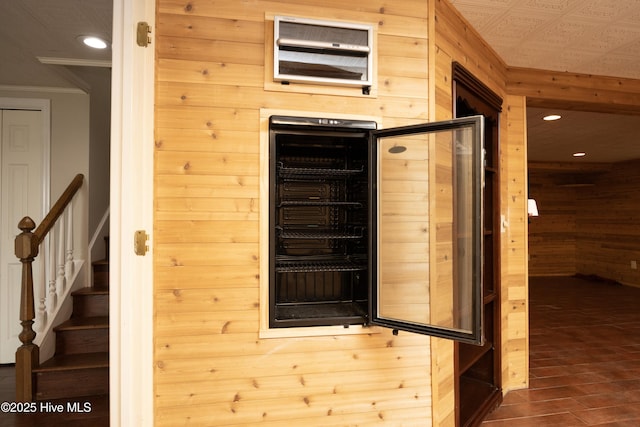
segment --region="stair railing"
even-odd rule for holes
[[[82,185],[84,178],[83,174],[77,174],[37,228],[35,223],[30,217],[26,216],[19,222],[18,227],[22,232],[15,238],[15,254],[22,264],[21,295],[19,314],[22,328],[19,338],[22,344],[16,351],[16,401],[33,401],[35,388],[33,371],[39,366],[39,347],[33,342],[36,336],[33,326],[36,316],[34,297],[33,262],[38,255],[40,246],[47,236],[53,241],[53,233],[49,234],[62,215],[61,223],[70,222],[69,215],[64,215],[66,211],[71,212],[71,202],[77,192]],[[65,242],[72,239],[69,230],[70,224],[66,230],[64,226],[58,227],[58,246],[58,256],[49,256],[49,258],[57,258],[56,283],[50,284],[47,292],[55,294],[55,288],[59,286],[65,286],[65,270],[73,267],[73,246],[67,246]],[[46,283],[39,285],[46,290],[40,292],[39,312],[46,313],[46,298],[47,290]],[[56,243],[51,243],[50,247],[55,249]]]

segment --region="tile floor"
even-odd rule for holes
[[[573,278],[531,278],[530,286],[530,389],[513,391],[507,394],[502,405],[483,422],[482,427],[571,426],[640,427],[640,288],[633,288],[602,281]]]

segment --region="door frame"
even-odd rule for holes
[[[475,425],[482,421],[490,411],[501,403],[503,398],[502,359],[502,327],[501,270],[500,199],[500,117],[504,100],[459,63],[455,61],[452,65],[452,103],[454,117],[459,117],[461,105],[458,100],[461,95],[465,103],[469,102],[467,114],[483,114],[485,118],[485,164],[483,169],[485,192],[482,204],[483,216],[483,282],[482,289],[484,318],[482,327],[487,340],[482,347],[466,346],[457,342],[454,348],[454,365],[456,413],[456,425]],[[463,374],[475,373],[471,376],[476,376],[478,371],[482,371],[482,394],[477,393],[476,386],[463,386]],[[489,358],[490,363],[483,365],[485,358]],[[468,404],[470,396],[473,401],[471,408]],[[474,380],[465,384],[474,384]]]
[[[111,141],[110,194],[110,420],[111,426],[153,426],[153,289],[152,250],[144,256],[134,255],[133,238],[136,230],[145,230],[150,236],[153,225],[153,171],[154,43],[144,48],[136,44],[137,22],[145,21],[154,28],[155,1],[151,0],[113,0]],[[152,249],[152,241],[147,243]]]

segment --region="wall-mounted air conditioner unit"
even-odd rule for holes
[[[373,56],[373,26],[360,24],[325,21],[291,17],[276,16],[274,22],[274,79],[283,83],[300,82],[323,84],[357,86],[363,87],[363,92],[367,93],[372,84]]]

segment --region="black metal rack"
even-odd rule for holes
[[[272,121],[271,135],[270,214],[271,224],[270,285],[271,327],[364,323],[368,294],[367,286],[368,272],[368,176],[367,172],[368,140],[365,133],[351,122],[345,132],[308,125],[292,127],[291,123],[279,126]]]
[[[285,257],[277,257],[276,262],[276,272],[281,273],[304,272],[302,273],[317,272],[340,272],[363,271],[367,270],[367,265],[363,263],[362,259],[347,257],[334,256],[326,257],[315,256],[310,258],[298,257],[293,258]]]
[[[353,227],[349,229],[338,230],[334,229],[322,229],[312,228],[304,230],[286,229],[280,227],[276,227],[279,237],[283,239],[316,239],[320,240],[329,239],[363,239],[365,230],[364,227]]]

